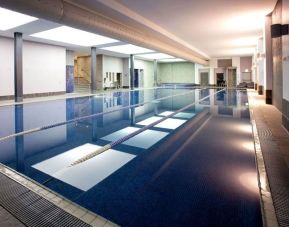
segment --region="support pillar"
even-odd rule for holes
[[[15,137],[16,156],[16,170],[20,172],[24,172],[25,168],[24,159],[25,161],[24,144],[24,136],[22,135]],[[15,133],[18,133],[23,132],[24,127],[23,120],[23,106],[21,105],[15,105]]]
[[[23,100],[23,42],[22,33],[20,33],[16,32],[15,34],[14,32],[14,85],[15,93],[14,91],[15,97],[15,102],[22,102]]]
[[[157,84],[157,61],[155,58],[154,63],[154,87],[155,87],[159,86]]]
[[[66,50],[66,92],[68,93],[72,93],[74,90],[74,55],[73,51],[69,50]]]
[[[91,126],[92,132],[91,132],[92,134],[92,141],[97,141],[98,137],[98,124],[99,118],[100,116],[103,120],[103,115],[95,117],[93,117],[91,119],[92,125],[91,123],[92,128]],[[102,106],[103,102],[99,103],[98,102],[99,99],[93,99],[92,98],[91,103],[92,114],[96,114],[98,111],[98,107],[101,107],[102,110]],[[102,105],[99,105],[100,104]]]
[[[134,55],[130,55],[130,89],[133,90],[134,88]]]
[[[130,108],[131,114],[130,125],[133,126],[136,124],[135,111],[135,107],[131,107],[133,108]]]
[[[91,91],[94,92],[96,91],[96,64],[97,64],[96,59],[96,47],[91,47]]]
[[[71,121],[69,120],[75,119],[75,111],[76,113],[75,106],[75,99],[66,99],[66,121]],[[73,124],[67,124],[66,127],[66,132],[67,130],[66,137],[68,142],[71,139],[69,138],[73,138],[74,133],[75,129],[75,125]]]
[[[265,44],[266,58],[266,72],[265,77],[266,75],[265,84],[266,89],[265,92],[265,96],[266,104],[272,104],[272,98],[273,78],[273,66],[272,47],[271,28],[272,23],[272,19],[271,15],[269,15],[265,17]]]
[[[257,58],[258,56],[257,63],[257,69],[258,93],[259,95],[263,95],[264,91],[265,80],[266,74],[266,61],[264,56],[265,48],[264,41],[265,43],[264,37],[260,37],[262,38],[259,38],[257,48]]]

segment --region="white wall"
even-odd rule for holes
[[[130,79],[129,62],[129,58],[122,58],[114,57],[103,55],[103,78],[106,74],[106,72],[122,73],[122,86],[130,86]],[[144,73],[143,75],[144,77],[144,87],[153,87],[153,62],[141,60],[139,59],[135,59],[134,64],[134,68],[137,69],[142,69]]]
[[[66,75],[65,69],[66,63],[66,49],[62,47],[55,46],[35,43],[29,42],[24,42],[23,49],[23,90],[24,94],[28,94],[50,92],[58,92],[66,90]]]
[[[264,58],[263,57],[258,60],[257,58],[257,65],[256,63],[257,69],[258,84],[264,86],[265,84],[265,77],[266,63]],[[257,53],[262,54],[264,53],[264,40],[263,38],[259,38],[257,48]]]
[[[66,78],[65,74],[66,56],[66,48],[61,47],[24,41],[23,46],[23,93],[26,94],[53,92],[62,92],[66,90]],[[13,39],[11,39],[0,37],[0,60],[1,64],[0,71],[0,96],[14,95],[14,50]]]
[[[286,36],[282,36],[282,48],[283,58],[287,59],[283,61],[283,98],[289,101],[289,86],[288,88],[289,82],[289,39],[288,35],[284,35]],[[289,8],[289,2],[287,1],[283,1],[282,4],[283,9],[282,14],[282,20],[283,24],[288,24],[289,22],[289,14],[288,10],[284,10]]]
[[[104,76],[106,72],[114,72],[123,73],[123,59],[121,58],[113,57],[104,55],[103,58],[103,70]]]
[[[153,87],[154,85],[154,75],[153,62],[149,61],[142,60],[138,59],[135,59],[134,64],[134,68],[137,69],[143,69],[144,74],[144,87]]]
[[[166,63],[159,63],[158,66],[158,82],[161,83],[194,83],[195,81],[195,64],[190,62],[168,62]]]
[[[218,60],[217,58],[214,58],[210,59],[210,67],[209,80],[209,84],[216,84],[215,73],[215,68],[218,68],[217,60]]]
[[[241,62],[241,58],[240,56],[236,56],[231,58],[226,57],[214,58],[210,59],[210,84],[215,84],[216,82],[215,77],[215,73],[219,70],[215,70],[218,68],[218,59],[232,59],[232,67],[236,67],[237,69],[237,84],[238,84],[242,81]],[[251,70],[251,68],[248,69]]]
[[[236,72],[237,86],[241,81],[241,68],[240,61],[240,57],[232,57],[232,67],[236,67],[237,68]]]
[[[14,50],[13,40],[11,39],[0,37],[0,96],[5,96],[14,95],[14,53],[13,48]]]
[[[200,73],[204,72],[208,72],[209,76],[209,84],[213,84],[212,80],[210,73],[210,67],[206,67],[202,65],[198,64],[195,64],[195,78],[194,76],[195,80],[194,83],[196,84],[200,84]],[[212,83],[210,83],[211,81]]]
[[[129,64],[129,58],[124,58],[123,61],[123,86],[125,86],[129,87],[130,85]]]

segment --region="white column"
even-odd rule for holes
[[[199,70],[201,66],[202,65],[200,65],[196,63],[195,62],[195,66],[194,81],[195,84],[200,84],[199,77]]]
[[[235,73],[237,73],[236,77],[237,81],[236,80],[237,84],[238,85],[241,81],[241,77],[240,62],[240,57],[232,57],[232,66],[237,68],[237,72]]]

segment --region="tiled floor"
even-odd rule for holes
[[[272,105],[266,105],[263,96],[259,96],[255,91],[249,91],[249,98],[250,106],[253,111],[260,141],[261,148],[264,159],[268,179],[273,201],[279,226],[289,226],[289,209],[288,211],[289,203],[289,135],[282,125],[281,113]]]
[[[260,96],[255,93],[252,97],[254,100],[253,108],[254,108],[255,117],[257,121],[258,132],[260,137],[265,138],[272,139],[276,144],[280,153],[284,159],[289,170],[289,134],[286,130],[282,125],[282,115],[280,111],[272,105],[265,104],[264,96]]]
[[[0,226],[7,227],[25,227],[25,225],[23,224],[17,219],[8,212],[5,209],[0,206]]]
[[[61,209],[62,210],[70,215],[71,215],[72,219],[83,224],[95,227],[117,227],[117,225],[98,215],[89,211],[84,208],[77,205],[53,192],[48,190],[37,183],[29,180],[25,177],[17,173],[2,165],[0,165],[0,173],[2,180],[6,179],[5,176],[9,178],[1,187],[12,187],[15,192],[16,185],[19,188],[24,186],[27,193],[24,193],[18,196],[20,197],[25,194],[29,193],[39,197],[40,195],[40,199],[37,199],[35,203],[37,203],[41,200],[49,201],[50,206],[56,206],[56,209]],[[0,204],[0,227],[4,227],[9,226],[17,226],[22,222],[17,223],[17,219],[15,217],[19,216],[19,220],[24,217],[19,214],[20,212],[16,213],[12,215],[7,215],[6,218],[2,218],[8,211],[9,209],[14,210],[13,206],[8,205],[13,203],[7,203],[8,199],[13,199],[7,197],[7,189],[6,192],[3,188],[1,196],[6,198],[6,203],[2,201],[4,205],[3,204],[3,208]],[[31,215],[26,219],[22,221],[28,223],[36,219],[30,218]],[[29,207],[34,206],[34,202],[29,205]],[[55,221],[55,226],[59,226]],[[24,226],[23,224],[18,226]],[[59,214],[61,216],[60,211]],[[22,202],[19,203],[22,204]]]

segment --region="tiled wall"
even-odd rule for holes
[[[282,113],[282,122],[285,128],[289,131],[289,85],[289,34],[282,34],[282,36],[276,38],[272,38],[272,47],[273,69],[273,90],[272,88],[273,105],[277,107]],[[283,25],[289,25],[289,0],[278,0],[274,9],[272,13],[272,25],[280,24]]]
[[[282,37],[278,37],[276,38],[272,38],[272,45],[273,65],[273,105],[281,111],[282,111],[282,99],[283,95],[282,88],[283,77],[282,72]],[[283,1],[279,0],[276,5],[273,11],[272,16],[272,24],[281,24],[282,22],[282,2]]]
[[[282,42],[283,62],[283,69],[282,67],[283,75],[283,95],[282,110],[282,114],[283,124],[284,126],[287,130],[289,133],[289,36],[288,34],[282,36]],[[287,0],[283,0],[282,3],[282,24],[289,24],[289,1]]]
[[[283,125],[287,130],[289,133],[289,101],[285,99],[283,99],[282,115],[282,121]]]

